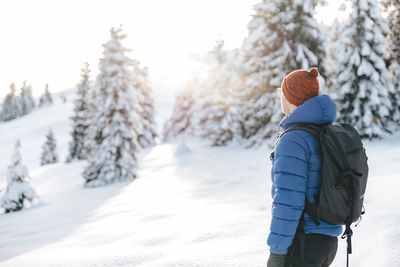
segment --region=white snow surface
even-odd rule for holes
[[[40,198],[21,211],[0,215],[0,267],[39,266],[201,266],[266,266],[269,251],[266,242],[269,229],[271,200],[270,191],[270,171],[269,150],[266,146],[256,149],[245,149],[235,145],[219,148],[211,148],[196,140],[187,140],[178,145],[173,143],[160,144],[140,152],[138,179],[131,182],[120,182],[109,186],[97,188],[84,188],[81,173],[87,163],[83,160],[65,164],[71,128],[69,118],[72,114],[72,100],[64,104],[57,98],[52,106],[40,108],[27,115],[16,120],[0,124],[0,144],[3,151],[0,155],[0,189],[5,189],[5,172],[10,161],[15,139],[20,138],[22,162],[29,168],[30,182]],[[369,157],[370,173],[365,202],[366,214],[359,225],[354,228],[353,253],[350,257],[350,266],[400,266],[400,231],[400,203],[399,199],[400,175],[400,134],[398,133],[383,140],[365,143]],[[57,139],[60,162],[55,164],[40,166],[40,152],[43,139],[51,126]],[[339,239],[339,247],[335,261],[331,266],[345,266],[345,241]]]

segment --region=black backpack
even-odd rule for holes
[[[319,140],[320,144],[319,151],[322,159],[321,174],[321,184],[320,193],[314,196],[316,204],[312,205],[306,198],[304,212],[308,214],[315,224],[320,225],[319,219],[332,224],[339,225],[345,225],[346,228],[341,238],[343,239],[347,237],[347,267],[348,265],[348,255],[352,253],[351,239],[352,233],[350,226],[352,223],[358,221],[365,212],[363,209],[363,204],[368,175],[368,171],[367,156],[360,137],[353,125],[345,124],[318,125],[301,123],[285,130],[279,134],[278,138],[280,138],[286,133],[293,130],[304,130],[311,133]],[[274,155],[274,150],[271,154],[271,160]]]

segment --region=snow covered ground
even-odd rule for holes
[[[219,148],[209,148],[193,140],[182,143],[160,144],[139,154],[140,164],[139,178],[132,182],[118,183],[107,187],[84,189],[81,174],[85,162],[64,163],[68,148],[72,104],[70,100],[65,105],[58,99],[53,106],[42,108],[18,120],[0,124],[0,143],[2,150],[0,157],[0,188],[4,189],[5,183],[4,174],[9,163],[14,143],[18,137],[21,141],[21,154],[24,162],[28,167],[32,178],[31,182],[41,200],[21,211],[9,214],[0,214],[0,266],[209,266],[242,266],[251,267],[266,266],[268,251],[266,243],[270,217],[270,166],[268,148],[246,149],[234,146]],[[400,133],[382,140],[366,143],[370,167],[370,175],[366,199],[366,214],[360,224],[354,230],[351,266],[400,266],[400,193]],[[39,161],[42,145],[49,127],[53,129],[57,141],[60,163],[40,167]],[[338,253],[333,266],[345,266],[345,240],[340,240]],[[171,110],[158,111],[163,116]]]

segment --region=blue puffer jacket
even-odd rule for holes
[[[275,155],[272,161],[271,177],[272,179],[272,196],[273,200],[272,209],[272,218],[270,228],[270,232],[267,242],[270,248],[270,252],[277,254],[286,254],[288,248],[292,243],[305,203],[305,196],[313,204],[315,203],[314,194],[318,194],[320,190],[321,157],[317,152],[319,141],[309,132],[302,130],[295,130],[287,133],[277,142],[275,150]],[[291,113],[282,120],[280,124],[281,130],[284,130],[299,123],[330,124],[336,119],[336,105],[328,95],[321,95],[309,99],[299,106]],[[321,224],[318,226],[311,220],[307,213],[305,213],[305,233],[318,233],[333,236],[339,236],[342,232],[342,226],[329,224],[320,220]]]

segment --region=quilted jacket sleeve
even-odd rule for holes
[[[302,136],[296,131],[292,131],[285,134],[278,143],[275,150],[275,155],[273,159],[271,172],[272,184],[272,196],[273,200],[272,207],[272,217],[270,227],[270,232],[267,242],[270,248],[270,252],[277,254],[286,254],[288,248],[292,243],[304,206],[306,191],[306,181],[308,170],[308,161],[310,152],[306,143]]]

